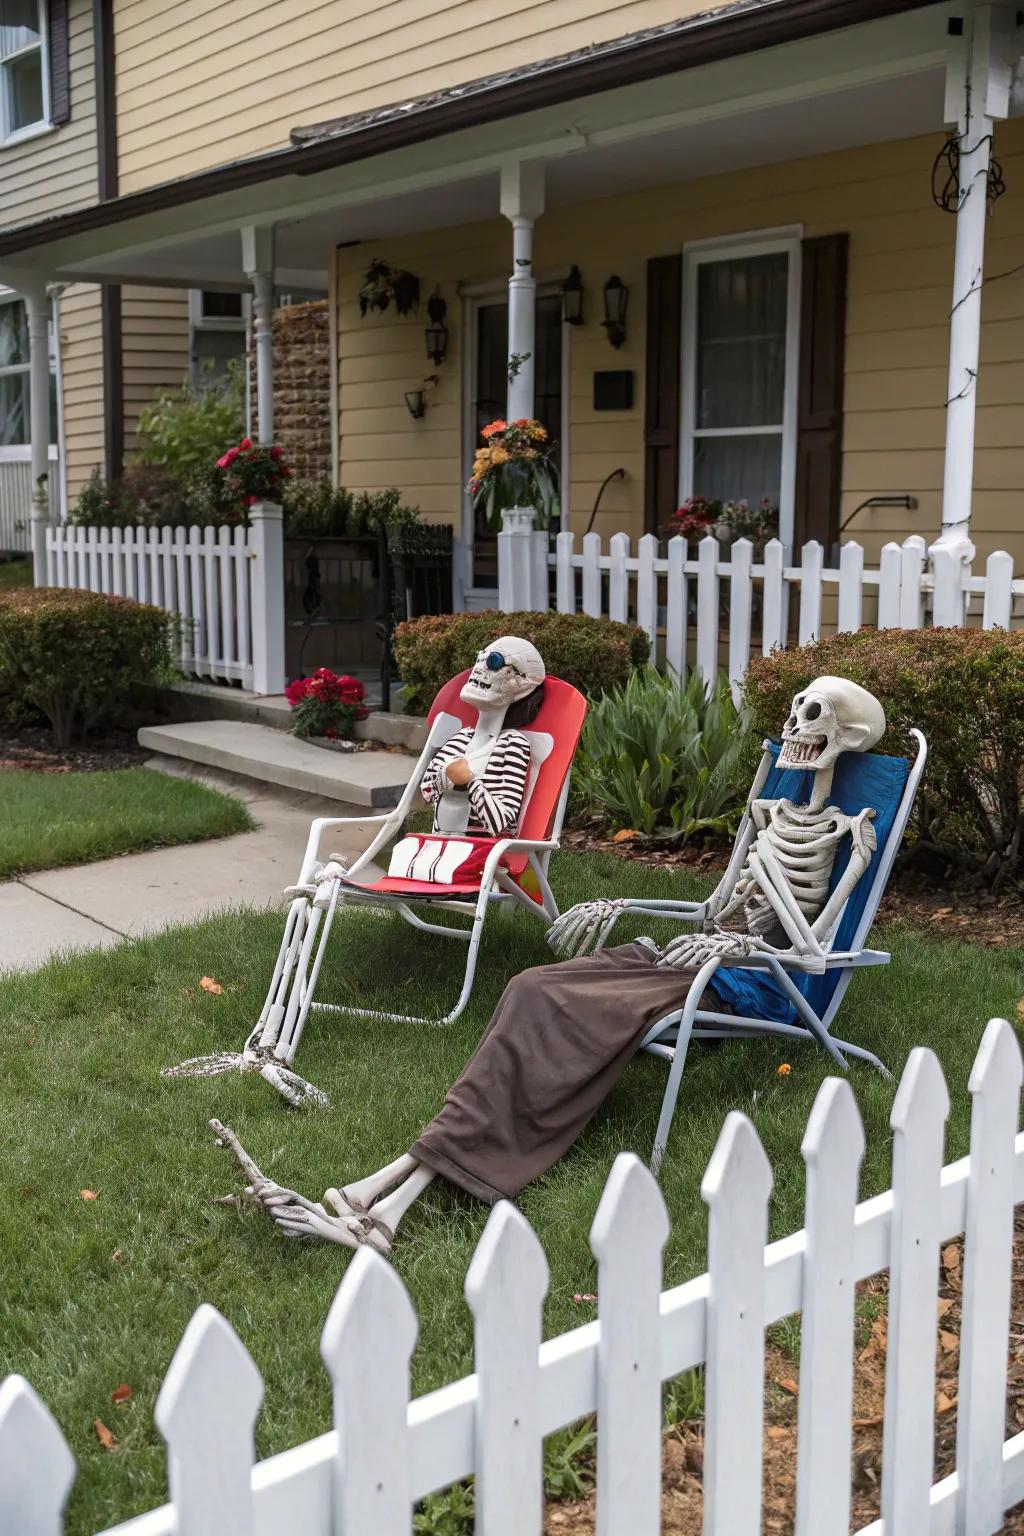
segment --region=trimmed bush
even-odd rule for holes
[[[283,497],[285,535],[312,537],[355,537],[397,527],[420,526],[419,510],[404,504],[398,490],[393,488],[376,492],[355,492],[333,487],[328,481],[298,480],[287,485]]]
[[[929,747],[927,777],[915,811],[916,855],[935,858],[966,873],[974,884],[999,889],[1006,881],[1024,878],[1024,813],[1021,790],[1024,767],[1024,633],[965,629],[888,630],[835,635],[813,645],[776,652],[752,662],[744,685],[745,705],[757,730],[777,737],[795,693],[820,674],[844,676],[874,692],[887,712],[887,730],[878,750],[911,757],[916,749],[907,732],[914,726],[924,731]]]
[[[610,829],[628,828],[650,835],[669,836],[681,842],[698,833],[733,836],[741,819],[750,778],[747,729],[733,704],[728,682],[723,680],[708,698],[700,675],[693,672],[685,686],[649,666],[634,671],[623,688],[616,688],[593,703],[587,716],[572,781],[575,813],[595,816]]]
[[[637,626],[582,615],[547,612],[508,613],[487,611],[429,616],[401,623],[394,632],[394,650],[398,671],[407,690],[406,705],[409,713],[425,714],[443,684],[472,665],[479,651],[500,637],[511,634],[532,642],[541,654],[548,672],[567,682],[591,699],[627,682],[631,669],[645,664],[650,649],[646,633]]]
[[[124,598],[62,588],[39,588],[0,594],[0,689],[18,706],[35,708],[49,720],[57,744],[62,746],[125,704],[137,686],[163,681],[174,672],[173,649],[177,626],[173,616],[161,609]]]

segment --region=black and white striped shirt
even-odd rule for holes
[[[500,733],[491,752],[482,777],[473,777],[466,788],[470,809],[467,833],[495,837],[517,831],[529,772],[530,748],[528,738],[519,731],[508,729]],[[454,734],[431,759],[420,785],[420,793],[427,804],[435,808],[435,832],[437,803],[443,794],[454,790],[444,771],[447,765],[466,756],[474,731],[467,727]]]

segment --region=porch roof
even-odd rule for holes
[[[414,100],[293,131],[291,146],[155,185],[144,190],[0,232],[0,276],[15,283],[18,269],[38,271],[36,256],[55,274],[74,275],[67,255],[132,247],[143,237],[180,237],[186,231],[183,216],[195,209],[194,230],[244,222],[271,222],[316,188],[339,185],[337,172],[377,157],[382,171],[396,153],[447,137],[457,143],[462,132],[526,117],[562,137],[561,149],[570,148],[565,121],[552,124],[552,108],[608,93],[622,94],[628,87],[765,49],[923,8],[930,0],[740,0],[736,3]],[[525,145],[526,150],[543,156],[550,145]],[[264,194],[262,210],[251,194],[258,189]],[[266,194],[270,183],[282,184],[279,194]],[[524,153],[512,139],[506,153]],[[115,226],[125,226],[122,239],[113,236]]]

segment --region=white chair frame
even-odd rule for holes
[[[532,840],[512,836],[501,839],[490,849],[475,899],[458,899],[439,886],[436,894],[417,893],[415,897],[356,890],[336,880],[324,912],[303,895],[292,901],[266,1003],[247,1046],[268,1049],[287,1067],[293,1062],[310,1010],[403,1023],[424,1023],[440,1027],[455,1021],[464,1010],[472,993],[486,914],[491,906],[520,905],[548,928],[560,914],[547,876],[551,853],[558,849],[571,778],[571,768],[562,786],[549,840]],[[416,929],[468,944],[463,985],[453,1008],[440,1018],[356,1007],[345,1003],[315,1001],[314,996],[327,941],[338,905],[397,912]],[[296,885],[311,885],[324,834],[340,827],[372,824],[379,827],[367,848],[347,870],[346,881],[357,877],[405,824],[429,760],[463,722],[443,712],[435,719],[422,752],[396,808],[382,815],[314,819]],[[526,852],[542,901],[533,901],[499,864],[505,854]],[[421,918],[411,906],[438,905],[473,918],[470,926],[446,926]]]
[[[820,972],[820,962],[787,957],[759,956],[710,959],[698,970],[684,1006],[651,1025],[638,1048],[668,1061],[669,1071],[651,1156],[651,1171],[659,1172],[673,1119],[690,1042],[765,1035],[814,1042],[824,1047],[841,1070],[847,1070],[847,1055],[867,1062],[888,1078],[892,1075],[879,1058],[867,1049],[833,1037],[830,1030],[855,969],[885,965],[892,959],[888,952],[863,948],[873,923],[905,831],[927,760],[927,744],[921,731],[914,729],[910,733],[917,743],[917,756],[912,764],[890,832],[875,868],[867,900],[849,951],[828,951],[824,970],[842,972],[828,1005],[820,1018],[786,972]],[[792,1002],[802,1023],[784,1023],[699,1008],[704,991],[721,965],[769,971]],[[700,903],[668,902],[645,910],[644,915],[698,924],[705,920],[713,896]],[[742,861],[743,838],[749,817],[748,808],[738,833],[732,859],[719,885],[734,884]],[[832,930],[837,934],[842,922],[842,912]]]

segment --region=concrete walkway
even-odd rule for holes
[[[311,821],[315,816],[366,816],[366,809],[207,773],[201,779],[235,795],[247,805],[256,830],[226,838],[123,856],[86,865],[31,874],[0,885],[0,969],[31,969],[59,951],[111,946],[123,940],[191,921],[234,904],[261,907],[283,906],[283,888],[297,877]],[[342,829],[331,841],[329,850],[353,854],[366,846],[374,829],[365,823]]]

